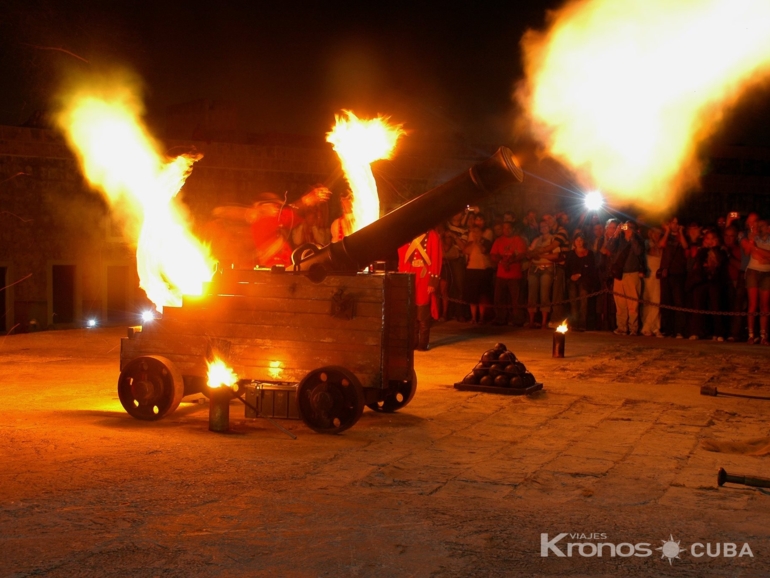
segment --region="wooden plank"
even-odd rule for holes
[[[293,340],[283,340],[264,338],[235,338],[231,336],[220,337],[204,335],[170,334],[159,334],[154,336],[146,335],[140,339],[138,344],[126,343],[124,350],[129,351],[140,348],[146,352],[151,352],[153,347],[157,348],[171,349],[182,352],[201,352],[204,356],[210,345],[216,348],[222,341],[227,342],[230,349],[242,346],[269,352],[277,352],[293,350],[302,351],[310,349],[319,353],[330,352],[333,356],[340,352],[347,352],[374,357],[380,356],[381,347],[373,344],[367,345],[357,341],[341,343],[337,342],[314,342],[310,344]],[[175,345],[167,345],[171,341]]]
[[[214,292],[209,296],[224,295],[236,295],[261,298],[306,299],[315,300],[330,300],[339,289],[333,288],[321,288],[311,284],[297,283],[287,287],[258,284],[241,284],[229,290],[222,290]],[[344,292],[352,295],[359,301],[382,302],[382,288],[361,288],[347,287]]]
[[[327,323],[325,327],[297,327],[274,325],[225,323],[214,321],[210,321],[204,324],[193,321],[187,321],[163,319],[153,322],[152,330],[143,330],[143,336],[159,336],[204,335],[210,337],[239,339],[264,338],[293,341],[308,345],[297,345],[303,348],[317,342],[348,344],[353,343],[381,346],[382,336],[380,327],[372,325],[371,329],[362,329],[348,328],[337,319],[338,323]]]
[[[169,323],[196,323],[203,331],[212,324],[241,324],[252,325],[302,328],[314,328],[319,330],[334,329],[356,331],[380,330],[381,324],[381,317],[363,317],[357,316],[351,319],[343,319],[324,314],[315,314],[302,312],[244,311],[225,310],[221,312],[206,310],[191,311],[187,310],[166,317],[158,323],[148,324],[146,331],[151,333],[157,330],[161,325]]]
[[[312,283],[305,275],[283,274],[276,274],[257,272],[253,279],[247,282],[235,282],[230,279],[219,279],[211,284],[206,290],[211,294],[230,294],[261,297],[268,297],[314,299],[329,299],[335,293],[341,289],[348,293],[355,295],[359,300],[381,301],[384,276],[365,275],[353,276],[345,276],[333,275],[328,277],[320,283]]]
[[[211,282],[205,285],[215,288],[223,287],[229,284],[245,283],[282,284],[287,285],[299,280],[309,283],[313,283],[307,277],[307,273],[288,271],[281,273],[275,273],[266,269],[255,269],[253,270],[226,270],[216,274],[212,278]],[[349,273],[334,273],[327,276],[322,282],[312,284],[319,286],[332,287],[344,284],[348,285],[352,283],[363,286],[368,284],[374,286],[382,284],[387,275],[380,274],[362,274],[355,272]],[[406,276],[400,273],[399,277]]]
[[[128,354],[153,354],[160,352],[195,355],[207,357],[212,351],[228,359],[243,358],[272,360],[303,359],[310,356],[322,358],[332,356],[338,357],[346,355],[363,363],[372,359],[378,359],[381,349],[378,345],[314,343],[309,346],[295,341],[279,341],[264,339],[214,339],[200,335],[169,335],[162,337],[136,339],[124,344],[122,351]]]
[[[185,297],[183,307],[165,307],[163,317],[175,317],[191,315],[193,311],[262,311],[305,312],[329,315],[332,306],[331,298],[324,300],[312,299],[279,298],[236,296],[209,296],[205,298],[197,298],[193,300]],[[382,317],[382,301],[364,301],[356,300],[355,317]]]

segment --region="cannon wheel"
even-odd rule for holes
[[[163,357],[157,356],[142,356],[132,360],[123,368],[118,381],[118,394],[122,405],[127,412],[135,418],[143,420],[158,420],[171,413],[178,407],[184,394],[184,382],[181,374],[171,361]]]
[[[390,382],[396,385],[388,390],[388,393],[384,399],[374,403],[367,404],[367,407],[378,412],[391,413],[399,410],[406,406],[414,397],[417,387],[417,378],[416,373],[413,368],[410,381]]]
[[[344,367],[336,366],[328,366],[311,371],[300,382],[297,389],[297,402],[300,416],[307,426],[318,433],[336,434],[348,429],[356,423],[362,415],[364,406],[364,394],[362,386],[358,378]]]

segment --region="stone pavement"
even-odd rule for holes
[[[207,432],[207,406],[188,403],[157,424],[141,423],[125,414],[116,399],[119,328],[0,337],[0,576],[770,576],[770,494],[734,485],[716,489],[716,468],[746,475],[770,476],[767,456],[708,452],[699,445],[703,439],[739,441],[769,436],[770,402],[699,395],[700,385],[770,396],[769,347],[568,333],[565,359],[551,359],[551,331],[468,326],[451,322],[435,327],[432,350],[416,353],[419,384],[413,403],[394,415],[368,411],[352,429],[339,436],[319,436],[299,422],[282,422],[299,437],[293,441],[262,420],[244,420],[241,407],[231,406],[233,433],[225,436]],[[507,344],[545,386],[545,391],[530,398],[457,391],[453,387],[497,340]],[[541,535],[564,536],[555,547],[566,554],[568,542],[582,543],[582,552],[590,555],[596,543],[641,545],[636,556],[611,555],[607,545],[601,557],[582,555],[574,545],[572,556],[541,555]],[[735,544],[738,553],[747,543],[752,555],[724,557],[724,544]]]

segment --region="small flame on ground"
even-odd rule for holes
[[[61,108],[56,117],[57,123],[77,157],[84,175],[92,186],[104,194],[113,212],[122,222],[127,234],[137,246],[137,267],[141,286],[160,313],[164,306],[182,306],[182,295],[200,295],[204,284],[213,276],[214,262],[207,249],[189,232],[187,215],[183,207],[175,198],[200,156],[182,155],[169,160],[160,153],[160,146],[151,136],[141,120],[142,108],[139,99],[127,83],[114,81],[103,84],[95,81],[74,88],[61,97]]]
[[[698,187],[700,172],[696,155],[698,144],[718,130],[721,118],[747,88],[767,79],[770,69],[770,3],[765,0],[584,0],[571,2],[550,16],[547,32],[528,31],[522,40],[527,80],[516,95],[530,119],[535,136],[545,145],[546,152],[575,170],[583,188],[599,187],[616,199],[632,202],[652,212],[664,211],[675,203],[679,194]]]
[[[360,229],[379,219],[379,199],[376,183],[370,166],[372,162],[390,158],[400,137],[406,134],[401,125],[392,125],[388,123],[388,117],[379,116],[372,119],[360,119],[351,111],[345,110],[343,116],[335,115],[336,123],[332,131],[327,134],[327,142],[330,142],[340,159],[343,171],[353,193],[353,213],[355,220],[355,231]]]
[[[234,387],[237,383],[239,378],[233,370],[226,365],[224,361],[217,357],[211,362],[207,362],[208,366],[207,383],[209,388],[230,387]]]
[[[564,334],[568,331],[568,326],[566,318],[556,329],[556,332]]]

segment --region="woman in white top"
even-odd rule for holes
[[[660,328],[660,308],[659,308],[661,292],[660,283],[658,276],[662,255],[662,250],[659,245],[663,230],[655,226],[648,231],[648,239],[646,243],[646,259],[647,269],[643,284],[643,298],[645,302],[642,307],[642,335],[651,336],[663,337]],[[657,305],[647,305],[648,301]]]
[[[547,328],[548,320],[551,310],[551,295],[554,273],[554,262],[558,257],[560,251],[558,243],[554,243],[554,237],[551,233],[549,225],[546,221],[541,221],[539,227],[541,234],[533,240],[529,247],[528,256],[531,260],[528,275],[528,298],[529,328],[543,327]],[[539,308],[542,315],[541,323],[539,326],[535,324],[535,316]]]

